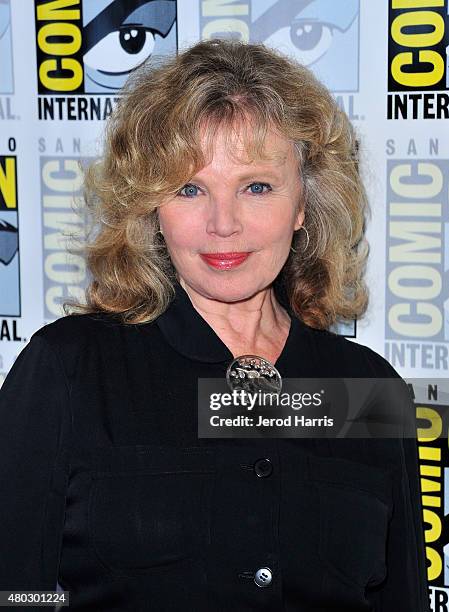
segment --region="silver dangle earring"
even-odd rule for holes
[[[301,230],[302,229],[306,232],[307,238],[307,243],[305,247],[304,246],[304,251],[308,248],[309,242],[309,237],[308,230],[302,225],[297,231]],[[297,253],[297,250],[295,249],[291,246],[290,249],[292,252]]]
[[[304,227],[306,226],[301,226],[300,230],[301,229],[303,229],[306,233],[307,239],[307,243],[305,247],[304,246],[304,251],[307,250],[307,249],[309,245],[309,237],[308,230]]]

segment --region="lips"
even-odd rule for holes
[[[231,269],[240,265],[250,256],[250,252],[227,252],[223,253],[208,253],[200,254],[202,259],[209,265],[217,269]]]

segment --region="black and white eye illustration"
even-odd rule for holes
[[[102,2],[83,2],[83,11],[84,33],[83,37],[84,51],[85,92],[106,92],[117,91],[122,87],[130,73],[154,54],[161,55],[170,55],[176,52],[176,0],[107,0]]]
[[[0,263],[7,266],[11,263],[18,249],[18,229],[6,221],[0,218]]]
[[[260,41],[274,48],[278,48],[286,53],[297,57],[300,62],[312,69],[321,80],[333,91],[354,91],[358,89],[358,32],[359,0],[284,0],[276,0],[263,12],[258,15],[252,25],[252,39]]]

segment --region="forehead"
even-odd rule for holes
[[[270,126],[264,129],[255,129],[253,122],[240,122],[229,125],[203,125],[200,129],[200,144],[207,166],[217,160],[226,161],[228,166],[253,166],[282,168],[296,159],[293,143],[286,138],[276,130]]]

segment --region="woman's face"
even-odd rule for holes
[[[178,273],[181,284],[207,298],[227,302],[233,302],[246,299],[269,286],[279,273],[288,257],[294,231],[300,228],[304,219],[303,206],[298,213],[301,190],[297,161],[291,143],[273,132],[268,132],[265,147],[266,151],[277,156],[275,160],[246,164],[234,158],[230,153],[245,154],[234,141],[231,152],[227,148],[223,130],[219,130],[214,141],[213,161],[189,180],[177,196],[164,203],[159,210],[160,223],[172,262]]]

